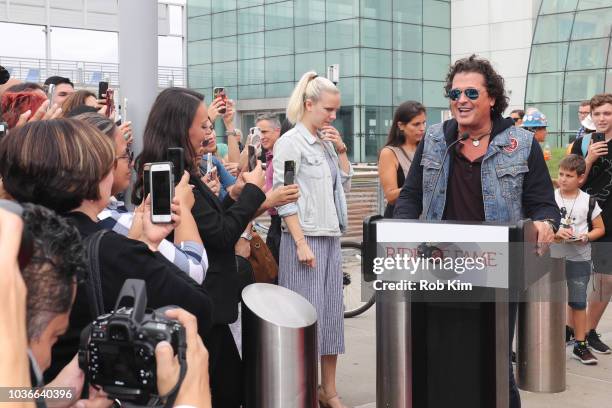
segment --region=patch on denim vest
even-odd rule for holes
[[[514,152],[518,147],[519,144],[517,139],[513,137],[511,137],[510,140],[510,144],[503,149],[505,152],[510,153]]]

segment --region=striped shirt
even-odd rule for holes
[[[159,252],[167,259],[187,274],[200,285],[204,280],[208,266],[208,261],[207,254],[203,245],[194,241],[183,241],[178,246],[165,239],[161,241],[158,247]],[[109,229],[126,237],[132,224],[133,214],[125,206],[123,202],[111,197],[109,204],[105,210],[98,214],[99,224],[105,229]]]

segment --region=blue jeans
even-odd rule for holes
[[[565,270],[568,289],[568,303],[571,308],[575,310],[585,310],[587,305],[587,289],[591,271],[591,261],[575,261],[565,260]]]

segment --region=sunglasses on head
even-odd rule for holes
[[[460,98],[461,94],[464,93],[467,98],[471,100],[474,100],[478,99],[479,95],[479,91],[477,89],[473,88],[467,88],[464,90],[460,90],[462,89],[454,88],[456,89],[452,89],[448,92],[448,96],[451,100],[456,101]]]

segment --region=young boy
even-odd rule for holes
[[[576,338],[572,356],[584,364],[597,364],[597,359],[589,350],[586,343],[587,325],[586,304],[588,284],[591,272],[591,247],[590,242],[596,240],[604,235],[605,231],[600,208],[594,199],[590,205],[590,196],[579,188],[585,176],[586,164],[584,158],[575,154],[569,154],[559,164],[558,188],[555,192],[555,198],[561,214],[561,221],[559,229],[555,236],[555,241],[563,244],[553,246],[553,257],[565,257],[566,275],[568,290],[568,303],[570,307],[569,321],[573,323]],[[590,216],[591,222],[587,222]]]

